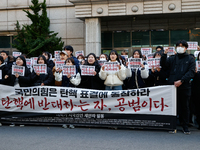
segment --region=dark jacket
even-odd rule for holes
[[[32,84],[30,84],[31,80],[30,76],[31,78],[31,73],[29,68],[25,67],[25,72],[24,76],[19,76],[18,78],[19,82],[18,80],[20,87],[28,87]],[[15,75],[12,75],[12,69],[10,69],[7,74],[9,76],[5,81],[7,85],[14,86],[16,78]]]
[[[74,59],[75,66],[76,64],[76,68],[78,71],[79,67],[79,63],[78,59],[74,56],[71,57]]]
[[[77,87],[81,88],[92,89],[101,90],[105,90],[105,88],[104,81],[99,78],[99,74],[101,67],[98,63],[97,61],[92,65],[90,66],[95,66],[96,75],[94,76],[82,76],[81,74],[81,82],[79,86]],[[87,65],[89,65],[88,63]]]
[[[137,89],[137,87],[136,82],[138,84],[138,88],[142,88],[146,86],[144,79],[141,77],[141,72],[138,68],[137,71],[137,82],[136,80],[136,76],[135,72],[136,74],[136,69],[132,69],[132,76],[131,77],[124,80],[124,85],[125,85],[124,89]]]
[[[33,71],[31,75],[31,81],[34,86],[38,86],[42,84],[43,82],[45,86],[46,85],[52,85],[53,79],[54,81],[54,77],[52,71],[48,66],[47,69],[47,74],[40,74],[38,77],[34,71]]]
[[[2,79],[0,79],[0,84],[5,84],[5,79],[4,78],[6,74],[7,74],[9,70],[5,63],[4,63],[0,65],[0,69],[2,72]]]
[[[184,54],[178,54],[171,56],[168,58],[167,59],[167,54],[163,54],[161,58],[161,62],[160,62],[163,69],[167,69],[169,70],[169,74],[168,83],[170,85],[174,85],[174,82],[180,80],[181,80],[182,84],[179,88],[184,88],[182,89],[190,88],[191,86],[190,82],[193,77],[194,77],[195,73],[195,62],[194,58],[186,53],[182,53]]]
[[[52,70],[55,65],[53,61],[49,59],[47,61],[47,67],[48,67]]]
[[[153,73],[151,72],[154,77],[154,85],[156,86],[163,85],[167,85],[167,80],[166,80],[168,76],[169,72],[168,70],[164,70],[162,67],[159,73],[157,70]]]

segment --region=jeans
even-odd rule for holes
[[[107,86],[106,85],[105,90],[122,90],[122,85],[118,86]]]

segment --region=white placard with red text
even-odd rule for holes
[[[154,68],[158,67],[161,68],[160,63],[160,58],[152,58],[147,60],[148,68],[150,69],[154,67]]]
[[[23,54],[20,52],[13,52],[13,55],[15,58]]]
[[[77,58],[79,55],[85,56],[84,55],[84,51],[76,51],[75,54]]]
[[[81,75],[94,76],[95,66],[83,65],[80,66],[81,71]]]
[[[60,61],[60,52],[62,51],[54,51],[54,58],[58,61]]]
[[[7,112],[15,112],[48,113],[55,113],[59,114],[74,113],[99,113],[122,114],[138,114],[157,115],[176,116],[176,89],[174,85],[160,86],[145,88],[141,89],[109,91],[84,89],[63,87],[49,86],[41,86],[18,88],[13,87],[4,85],[0,85],[0,97],[1,101],[0,106],[0,111]],[[122,96],[126,94],[130,96]],[[94,98],[94,94],[97,95]],[[115,92],[115,94],[112,93]],[[104,95],[104,97],[101,96]]]
[[[69,66],[71,65],[64,65],[62,68],[62,74],[64,75],[68,75],[75,76],[76,74],[76,66],[75,65]]]
[[[148,56],[147,55],[152,53],[152,48],[141,48],[141,51],[142,55]]]
[[[152,53],[147,55],[147,59],[149,59],[153,58],[154,54],[155,53]]]
[[[105,62],[104,65],[105,66],[104,71],[109,72],[115,72],[119,71],[119,65],[118,67],[119,63],[117,62]]]
[[[25,72],[25,67],[24,66],[12,65],[12,75],[15,75],[16,73],[20,76],[24,76]]]
[[[47,74],[47,65],[45,64],[35,64],[37,65],[33,65],[33,66],[35,73],[46,74]]]
[[[195,58],[196,56],[197,58],[200,51],[195,51],[194,54]]]
[[[165,50],[168,48],[169,49],[167,55],[170,56],[176,54],[174,53],[175,51],[175,47],[164,47],[164,51]]]
[[[129,58],[128,60],[129,64],[128,62],[129,68],[136,69],[141,67],[142,62],[142,58]]]
[[[34,57],[30,58],[32,59],[32,65],[33,65],[37,64],[38,57]]]
[[[65,61],[55,61],[55,68],[58,68],[63,69],[61,68],[65,65]]]
[[[0,70],[0,81],[2,78],[2,70]]]
[[[28,68],[31,68],[32,66],[32,59],[26,59],[26,64]]]
[[[102,66],[103,66],[106,61],[107,63],[107,60],[98,60],[99,65]]]
[[[197,72],[198,71],[200,71],[200,61],[196,61]]]
[[[197,49],[198,45],[198,42],[186,42],[188,43],[188,47],[187,50],[197,50],[198,48]]]

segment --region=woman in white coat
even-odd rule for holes
[[[132,74],[131,75],[131,70],[127,68],[122,64],[120,62],[118,54],[115,50],[112,50],[109,55],[108,60],[108,62],[118,62],[118,64],[119,70],[114,72],[109,71],[105,71],[105,66],[103,65],[99,73],[99,77],[103,80],[105,80],[104,84],[106,85],[105,90],[122,90],[123,80],[127,79],[126,78],[126,77],[130,77]]]

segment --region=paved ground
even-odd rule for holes
[[[88,128],[78,127],[74,129],[65,129],[60,127],[34,126],[30,126],[18,127],[20,126],[10,127],[5,125],[0,128],[0,150],[61,150],[59,149],[68,150],[134,150],[170,150],[187,150],[185,149],[194,150],[200,150],[200,131],[195,128],[190,128],[193,134],[189,135],[184,135],[180,130],[175,134],[170,134],[166,131],[150,130],[142,130],[120,129],[117,130],[105,128]]]

